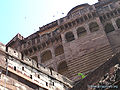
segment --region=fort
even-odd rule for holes
[[[31,73],[37,70],[39,71],[38,67],[40,66],[40,71],[46,72],[48,76],[54,78],[58,83],[61,82],[60,88],[64,88],[62,89],[57,89],[60,90],[66,90],[63,86],[63,85],[67,88],[72,88],[71,90],[84,90],[92,90],[86,86],[89,85],[98,85],[99,81],[103,79],[101,79],[105,74],[110,72],[114,73],[114,71],[110,69],[112,68],[117,64],[119,64],[120,41],[120,0],[98,0],[98,2],[92,5],[87,4],[87,3],[79,5],[71,9],[66,16],[59,19],[41,27],[40,26],[38,31],[25,38],[22,35],[18,34],[10,41],[7,43],[6,47],[3,48],[4,52],[8,52],[6,54],[14,56],[14,57],[20,59],[15,61],[10,56],[8,60],[10,66],[10,70],[13,69],[14,73],[17,69],[18,63],[22,66],[22,63],[28,64],[28,66],[32,66],[32,68],[36,68],[32,70],[31,69]],[[82,80],[81,82],[81,78],[78,74],[78,73],[82,73],[87,77],[83,79]],[[29,74],[28,77],[32,78],[34,77]],[[115,80],[113,81],[115,82],[119,82],[119,79]],[[96,76],[92,73],[94,73],[99,76]],[[58,90],[56,89],[49,89],[52,90]],[[16,67],[12,66],[16,64]],[[118,73],[114,75],[118,75],[118,77],[119,77]],[[93,78],[89,79],[91,78],[89,77],[95,77]],[[48,89],[46,86],[44,87]],[[0,64],[3,65],[5,64]],[[106,70],[108,71],[103,71]],[[57,77],[60,76],[59,78]],[[64,79],[62,78],[65,77]]]

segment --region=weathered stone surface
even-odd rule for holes
[[[80,77],[78,77],[78,73],[83,73],[88,74],[92,71],[93,71],[100,66],[105,63],[108,59],[112,57],[112,55],[118,53],[116,52],[120,52],[120,1],[118,0],[98,0],[100,1],[92,5],[86,4],[79,5],[70,10],[66,16],[55,21],[44,26],[39,28],[39,31],[36,32],[29,36],[25,38],[24,38],[19,34],[16,35],[7,45],[7,47],[11,47],[21,52],[20,56],[19,53],[13,53],[15,52],[11,48],[7,48],[7,49],[11,56],[14,56],[29,65],[36,68],[42,64],[42,65],[43,66],[38,69],[50,75],[52,74],[56,78],[61,80],[61,77],[55,73],[51,71],[52,70],[56,71],[74,81],[76,81],[80,79]],[[63,48],[58,48],[59,45],[63,46],[61,47]],[[2,47],[3,52],[6,49]],[[45,68],[45,67],[49,67],[51,70]],[[60,54],[56,56],[56,52]],[[34,61],[36,62],[32,62],[32,59],[36,60]],[[61,53],[62,49],[64,51]],[[1,51],[1,46],[0,49]]]
[[[28,58],[24,56],[23,55],[23,60],[21,60],[21,53],[13,49],[8,47],[8,51],[0,50],[0,82],[0,89],[4,89],[4,88],[8,90],[19,90],[17,89],[24,90],[42,90],[65,90],[71,87],[72,87],[72,81],[65,77],[61,75],[54,71],[51,71],[50,69],[39,64],[37,66],[37,62],[35,60]],[[1,43],[0,45],[1,47]]]

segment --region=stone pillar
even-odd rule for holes
[[[55,62],[57,61],[53,62],[54,69],[57,73],[57,62]]]
[[[96,18],[97,20],[96,19],[98,26],[99,24],[99,29],[102,30],[104,30],[104,28],[99,18],[100,17]]]
[[[52,46],[50,50],[51,50],[52,55],[52,59],[55,58],[54,46]]]
[[[65,36],[62,32],[61,36],[63,44],[66,42]]]
[[[78,39],[76,28],[73,29],[76,29],[72,31],[74,35],[75,40]]]
[[[41,55],[40,50],[37,54],[38,62],[39,63],[41,63]]]
[[[117,29],[118,31],[118,27],[117,26],[114,18],[111,19],[112,24],[116,31]]]
[[[90,34],[91,33],[89,29],[89,24],[87,22],[84,26],[84,27],[87,31],[87,34]]]

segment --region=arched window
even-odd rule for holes
[[[55,56],[57,56],[64,53],[64,50],[62,45],[60,45],[56,48],[55,49]]]
[[[111,32],[115,30],[112,24],[110,23],[109,23],[105,25],[105,32],[107,33]]]
[[[44,62],[49,60],[52,59],[52,54],[50,50],[43,52],[41,56],[41,62],[44,63]]]
[[[120,18],[116,20],[117,27],[120,28]]]
[[[78,37],[86,35],[86,31],[84,27],[80,27],[77,29],[77,33]]]
[[[33,56],[32,59],[36,61],[38,64],[38,60],[37,56]]]
[[[99,26],[96,22],[92,22],[89,24],[89,28],[91,32],[93,32],[99,30]]]
[[[61,62],[58,66],[58,73],[63,74],[61,75],[65,75],[65,73],[68,69],[66,61]]]
[[[74,34],[71,32],[67,32],[65,35],[65,37],[67,41],[68,42],[72,41],[76,38],[74,38]]]

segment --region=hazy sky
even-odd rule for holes
[[[26,37],[35,32],[39,30],[39,26],[40,27],[44,25],[62,17],[66,16],[67,13],[74,7],[81,4],[86,3],[93,4],[97,2],[99,0],[0,0],[0,42],[4,43],[5,44],[11,40],[17,33],[19,33],[25,37]],[[62,14],[63,13],[65,14]]]

